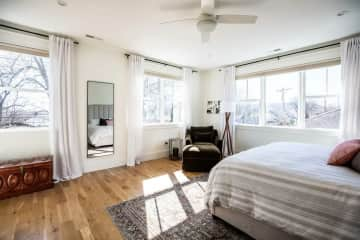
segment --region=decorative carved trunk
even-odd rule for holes
[[[2,199],[26,193],[29,193],[53,187],[53,183],[52,179],[53,175],[53,171],[52,156],[47,156],[45,157],[39,157],[26,160],[16,161],[11,161],[4,164],[0,164],[0,199]]]

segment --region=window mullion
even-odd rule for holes
[[[165,122],[164,119],[164,95],[163,86],[164,88],[163,83],[164,81],[163,80],[159,78],[160,84],[160,123],[164,123]]]
[[[261,93],[260,100],[259,124],[260,126],[264,126],[266,121],[266,106],[265,102],[266,94],[265,87],[266,89],[266,81],[265,76],[262,76],[260,79],[260,89]]]
[[[306,82],[306,75],[304,71],[300,71],[302,72],[299,72],[299,79],[300,77],[299,84],[299,91],[298,110],[298,127],[303,128],[305,128],[305,118],[306,98],[305,94]]]

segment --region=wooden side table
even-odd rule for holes
[[[0,164],[0,199],[2,199],[27,193],[29,193],[53,187],[53,183],[52,179],[53,175],[53,165],[52,156],[46,156],[44,157],[40,157],[29,159],[17,161],[10,161],[4,164]]]

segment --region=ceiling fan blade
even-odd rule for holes
[[[215,0],[201,0],[201,10],[202,14],[206,14],[210,15],[214,14],[215,4]]]
[[[210,39],[210,32],[201,32],[201,37],[202,43],[205,43],[209,41]]]
[[[198,1],[185,1],[177,2],[173,1],[170,3],[168,2],[163,4],[160,6],[160,10],[164,10],[166,11],[170,10],[171,11],[176,10],[174,11],[184,10],[188,10],[197,9],[201,6],[200,5]]]
[[[236,8],[241,7],[258,5],[265,1],[266,0],[216,0],[216,1],[215,5],[216,9],[229,8]]]
[[[250,15],[216,15],[217,23],[228,24],[252,24],[256,23],[257,17],[258,16]]]
[[[195,21],[199,19],[197,18],[186,18],[182,19],[172,20],[162,22],[159,24],[168,24],[180,22],[193,21]]]

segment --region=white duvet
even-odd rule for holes
[[[234,155],[223,160],[216,166],[212,170],[209,177],[206,195],[206,202],[211,211],[216,207],[231,208],[236,209],[260,221],[264,221],[287,232],[296,234],[306,239],[318,239],[327,240],[344,239],[353,240],[360,239],[360,174],[346,166],[333,166],[327,165],[327,160],[331,152],[332,148],[318,145],[282,142],[284,143],[275,143],[255,148]]]
[[[93,126],[89,125],[88,128],[88,136],[90,144],[96,147],[104,146],[113,145],[113,126]]]

